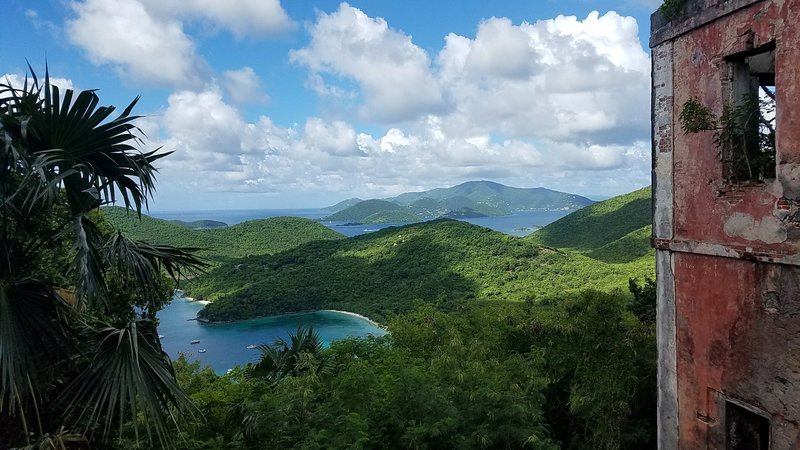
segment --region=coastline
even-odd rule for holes
[[[348,311],[328,309],[323,310],[324,311],[333,312],[347,315],[359,318],[366,321],[375,326],[384,330],[388,331],[387,327],[372,320],[367,317],[360,314]]]
[[[200,299],[196,299],[192,297],[186,296],[184,291],[180,289],[175,289],[174,293],[186,301],[193,302],[195,302],[203,305],[207,305],[211,303],[211,301],[207,300]]]

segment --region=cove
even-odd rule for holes
[[[174,360],[182,353],[186,354],[190,361],[199,360],[205,365],[211,366],[217,374],[224,374],[228,369],[254,361],[258,358],[258,350],[246,348],[253,344],[270,343],[279,338],[288,339],[289,333],[294,333],[300,325],[312,326],[319,334],[324,344],[328,346],[332,341],[348,337],[383,336],[386,331],[365,319],[342,312],[322,311],[281,315],[230,323],[206,324],[193,320],[204,304],[188,300],[179,294],[175,294],[171,304],[158,313],[159,324],[158,329],[164,351]],[[190,344],[195,340],[200,340],[198,344]],[[207,350],[201,353],[201,349]]]

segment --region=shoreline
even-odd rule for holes
[[[175,294],[186,301],[193,302],[195,302],[203,305],[207,305],[211,303],[211,301],[207,300],[200,299],[196,299],[192,297],[186,296],[184,291],[180,289],[175,289],[174,294]]]
[[[338,313],[347,315],[359,318],[368,322],[373,325],[386,331],[388,331],[387,327],[374,321],[367,317],[360,314],[348,311],[327,309],[320,311],[325,311]]]

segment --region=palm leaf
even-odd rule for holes
[[[137,440],[139,436],[136,420],[139,416],[146,418],[146,431],[151,445],[157,441],[162,446],[168,446],[170,441],[170,424],[177,427],[177,415],[192,415],[195,411],[193,404],[179,388],[169,357],[153,344],[155,337],[142,329],[145,321],[134,321],[122,328],[107,327],[96,332],[97,344],[91,364],[65,391],[61,398],[67,404],[67,415],[85,432],[100,431],[102,440],[107,441],[113,428],[121,435],[126,420],[133,422]]]
[[[190,248],[176,248],[171,246],[153,245],[143,242],[130,239],[118,230],[110,236],[103,248],[103,259],[127,279],[132,280],[131,284],[140,296],[150,302],[158,299],[163,291],[161,280],[162,271],[164,271],[177,282],[183,272],[195,272],[203,269],[208,264],[191,254],[198,249]]]
[[[78,302],[78,306],[93,306],[100,302],[104,302],[108,299],[105,278],[105,270],[100,252],[102,245],[102,235],[93,222],[82,215],[73,218],[73,233],[75,237],[73,248],[75,252],[74,264],[76,280],[76,295]]]
[[[37,280],[26,280],[0,280],[0,411],[8,411],[11,415],[18,414],[24,420],[26,416],[25,406],[33,407],[35,415],[30,416],[38,418],[37,408],[40,398],[38,389],[48,384],[46,374],[55,369],[54,361],[58,361],[64,349],[64,343],[75,337],[65,325],[68,307],[52,288]]]

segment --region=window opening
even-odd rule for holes
[[[705,131],[714,131],[714,142],[719,151],[723,165],[723,176],[730,181],[760,181],[776,177],[776,109],[775,44],[771,43],[758,49],[738,54],[727,58],[728,68],[727,99],[719,116],[696,98],[690,98],[683,106],[680,118],[684,133],[697,133]]]
[[[725,401],[726,427],[726,446],[727,450],[768,450],[770,445],[770,420],[763,416],[744,407],[730,401]]]
[[[718,144],[722,152],[726,178],[731,180],[750,181],[759,181],[775,177],[776,131],[775,43],[754,51],[729,58],[731,92],[730,100],[726,102],[720,122],[721,127],[717,136]]]

